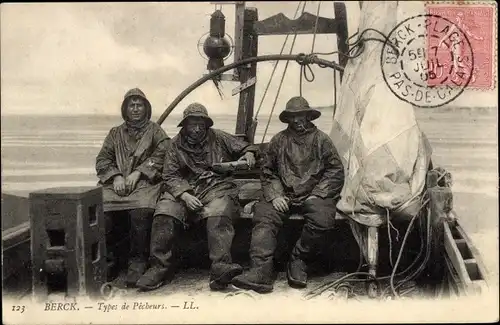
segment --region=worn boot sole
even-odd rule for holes
[[[127,275],[127,277],[125,281],[125,285],[129,288],[133,288],[137,287],[137,283],[141,277],[142,275],[143,274],[140,274],[136,275],[132,275],[134,276]]]
[[[139,291],[143,292],[155,290],[159,288],[165,284],[165,281],[162,281],[157,284],[153,286],[139,285],[141,286],[137,285]]]
[[[257,292],[258,293],[268,293],[272,291],[273,291],[273,285],[252,283],[239,278],[233,278],[232,280],[232,284],[236,287],[247,290],[252,290]]]
[[[303,288],[307,287],[307,280],[305,281],[298,280],[292,277],[291,274],[290,268],[290,264],[288,264],[287,269],[287,277],[289,286],[295,288]]]
[[[215,290],[222,290],[226,288],[231,282],[233,278],[243,273],[243,269],[240,267],[241,268],[236,268],[227,272],[224,273],[218,278],[210,281],[209,285],[210,289]]]
[[[139,262],[135,261],[137,262],[131,262],[128,267],[127,272],[125,279],[125,284],[128,288],[132,288],[136,287],[136,284],[142,276],[146,271],[147,270],[146,263],[144,262]]]
[[[137,287],[137,283],[142,276],[144,272],[141,274],[139,273],[131,275],[127,275],[125,282],[126,286],[129,288],[133,288]]]
[[[137,287],[137,283],[135,281],[135,283],[130,281],[126,281],[126,283],[125,283],[127,288],[135,288]]]

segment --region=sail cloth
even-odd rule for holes
[[[355,222],[367,226],[379,226],[388,220],[386,215],[406,217],[415,215],[419,210],[432,151],[427,139],[418,126],[412,105],[402,101],[394,95],[384,81],[379,57],[383,47],[383,42],[366,41],[364,51],[359,57],[349,60],[345,68],[344,77],[340,90],[339,101],[330,135],[340,155],[346,171],[346,177],[341,199],[337,206],[339,210],[346,214]],[[368,28],[373,28],[387,35],[397,24],[398,1],[378,1],[376,2],[364,2],[360,17],[359,33]],[[369,31],[364,36],[382,39],[379,34]]]

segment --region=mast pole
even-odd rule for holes
[[[243,25],[244,23],[245,1],[235,1],[235,21],[234,44],[234,62],[240,61],[242,58],[241,54],[242,50]],[[239,80],[239,69],[235,69],[233,74],[235,78]]]
[[[255,94],[255,82],[254,84],[246,88],[240,92],[235,134],[238,136],[244,136],[249,143],[253,143],[253,136],[248,134],[249,129],[252,122],[254,108]],[[246,8],[244,11],[244,16],[242,36],[241,58],[242,60],[253,57],[257,57],[258,51],[258,35],[254,29],[254,23],[258,21],[258,12],[257,8]],[[238,70],[239,80],[241,84],[246,83],[249,79],[256,78],[257,66],[257,62],[252,63],[244,66],[241,66]]]

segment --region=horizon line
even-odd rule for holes
[[[64,117],[87,116],[92,116],[121,117],[120,113],[115,114],[105,113],[42,113],[17,113],[19,112],[11,113],[5,113],[0,110],[0,116],[33,116],[31,117],[40,116],[53,116]],[[476,109],[489,110],[498,109],[498,106],[467,106],[444,106],[432,108],[426,108],[414,107],[414,109],[419,110],[433,110],[435,111],[444,110]],[[237,115],[237,111],[233,112],[211,112],[212,115]],[[333,109],[334,105],[330,105],[328,106],[324,106],[310,107],[312,108],[322,110]],[[178,111],[177,112],[173,112],[168,116],[182,115],[182,112]],[[152,117],[159,118],[162,114],[153,114]]]

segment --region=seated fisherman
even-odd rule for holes
[[[233,219],[239,211],[239,205],[237,200],[238,188],[227,176],[216,173],[211,168],[213,163],[233,161],[238,159],[245,160],[250,167],[255,166],[255,150],[247,143],[223,131],[211,128],[214,121],[208,116],[207,109],[199,103],[192,103],[185,109],[183,119],[178,126],[182,128],[173,141],[165,156],[163,178],[166,190],[158,201],[152,228],[150,268],[136,284],[143,290],[153,290],[163,285],[172,274],[173,266],[172,249],[181,224],[185,226],[205,219],[209,254],[211,262],[210,289],[215,290],[226,288],[234,276],[243,273],[240,265],[232,263],[231,248],[234,235]]]
[[[154,122],[150,121],[152,112],[150,103],[141,90],[137,88],[127,91],[121,106],[121,113],[125,123],[112,128],[105,139],[101,149],[96,158],[96,170],[99,182],[103,187],[103,210],[109,217],[125,213],[124,217],[130,217],[130,251],[128,272],[126,282],[133,287],[147,268],[148,253],[150,240],[149,236],[155,207],[161,191],[161,170],[166,149],[169,139],[164,130]]]
[[[287,102],[285,110],[278,116],[282,122],[288,124],[287,128],[274,136],[271,140],[263,161],[261,177],[264,199],[255,204],[250,252],[251,266],[249,271],[232,279],[232,284],[239,288],[255,290],[260,293],[273,291],[273,258],[277,243],[277,233],[292,212],[298,212],[303,214],[305,221],[301,235],[292,251],[287,268],[289,286],[305,287],[307,283],[307,263],[318,250],[322,239],[327,230],[332,229],[335,221],[336,207],[344,181],[344,170],[336,149],[328,135],[318,129],[311,121],[317,119],[321,113],[309,107],[308,101],[301,97],[293,97]]]

